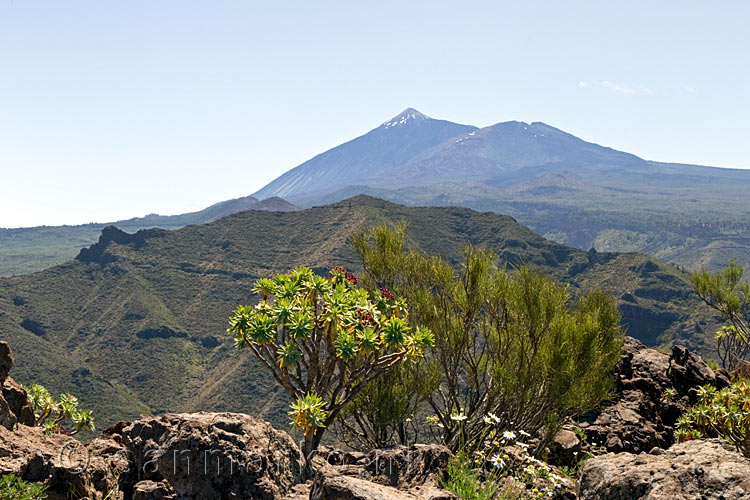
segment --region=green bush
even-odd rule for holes
[[[613,381],[613,368],[619,357],[623,340],[619,324],[620,315],[612,298],[601,292],[595,292],[573,301],[566,287],[525,266],[512,273],[498,267],[493,253],[468,246],[457,269],[441,258],[424,254],[407,241],[404,225],[394,228],[380,226],[370,230],[359,231],[352,238],[353,247],[362,261],[370,288],[386,287],[407,298],[411,307],[411,318],[434,333],[435,345],[418,364],[421,373],[439,373],[438,388],[430,387],[430,376],[410,387],[415,396],[422,394],[430,408],[438,440],[454,450],[475,446],[485,429],[483,421],[489,413],[498,415],[500,428],[522,428],[534,434],[542,429],[551,436],[565,418],[593,407],[609,394]]]
[[[699,402],[684,413],[678,420],[675,433],[676,440],[681,442],[708,437],[718,437],[726,440],[734,445],[739,452],[750,458],[750,386],[747,382],[741,381],[721,390],[709,385],[702,387],[699,391]]]
[[[719,330],[716,335],[717,343],[717,350],[723,367],[732,372],[742,368],[750,372],[750,321],[750,284],[746,281],[741,281],[743,274],[743,267],[732,259],[725,269],[712,275],[704,269],[692,274],[692,283],[696,292],[705,303],[718,312],[730,323]]]
[[[36,425],[42,426],[47,433],[61,433],[75,435],[84,429],[91,431],[95,431],[94,419],[91,410],[80,410],[78,406],[78,399],[71,394],[63,393],[56,401],[45,388],[37,384],[32,384],[27,390],[30,401],[35,413]]]
[[[47,498],[46,490],[47,486],[37,483],[29,483],[14,475],[9,474],[0,477],[0,499],[5,500],[43,500]]]
[[[319,444],[325,429],[331,425],[345,406],[362,392],[370,382],[397,366],[401,361],[418,359],[425,348],[432,345],[433,337],[428,329],[409,326],[406,301],[385,293],[372,294],[356,287],[356,277],[342,268],[333,268],[331,280],[317,275],[307,268],[301,268],[289,274],[281,274],[272,279],[260,279],[254,289],[262,298],[257,306],[239,306],[231,316],[229,332],[233,333],[238,347],[249,349],[293,398],[292,423],[303,431],[305,436],[304,455],[309,457]]]

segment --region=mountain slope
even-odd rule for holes
[[[511,266],[529,263],[568,283],[574,293],[600,286],[619,296],[628,332],[651,345],[674,341],[700,348],[714,327],[710,315],[692,293],[684,273],[641,254],[587,253],[544,239],[506,216],[454,207],[418,208],[396,205],[377,199],[360,196],[331,205],[295,212],[242,211],[209,224],[193,225],[174,231],[150,228],[131,235],[109,226],[102,233],[98,243],[82,251],[75,260],[32,275],[0,278],[0,331],[11,344],[19,362],[13,375],[26,384],[35,379],[55,391],[70,390],[80,395],[84,404],[95,407],[100,426],[144,412],[198,409],[248,411],[285,426],[287,397],[248,353],[237,353],[225,331],[227,318],[237,304],[255,301],[250,290],[255,280],[305,264],[322,273],[335,264],[359,270],[346,241],[350,233],[365,223],[408,221],[408,234],[425,250],[459,262],[462,246],[468,243],[489,247],[498,253],[502,262]]]
[[[409,108],[366,134],[323,153],[287,172],[257,192],[253,196],[260,198],[279,196],[290,200],[301,193],[326,192],[341,186],[354,183],[366,178],[387,176],[406,164],[416,160],[444,141],[459,134],[471,132],[475,127],[430,118],[411,108]]]
[[[257,210],[286,211],[297,210],[296,206],[278,198],[274,198],[260,201],[251,196],[219,202],[200,211],[170,216],[152,214],[142,217],[110,223],[96,223],[74,226],[47,226],[11,229],[0,228],[0,277],[35,272],[72,259],[81,249],[95,242],[104,227],[113,225],[130,232],[156,227],[167,229],[175,229],[193,224],[199,224],[216,220],[233,213],[251,209]]]

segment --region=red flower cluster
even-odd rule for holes
[[[381,286],[380,290],[382,298],[388,301],[392,301],[395,298],[392,292],[391,292],[386,288]]]
[[[332,268],[332,272],[336,272],[344,274],[344,278],[348,281],[353,285],[357,285],[357,278],[352,273],[347,271],[345,267],[341,266],[336,266]]]
[[[369,311],[361,310],[358,312],[358,316],[363,326],[371,325],[375,322],[374,318]]]

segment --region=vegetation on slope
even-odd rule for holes
[[[358,260],[348,243],[349,236],[365,224],[407,221],[409,237],[425,252],[441,255],[453,265],[459,265],[466,243],[484,247],[498,254],[501,265],[518,266],[527,264],[568,285],[572,297],[599,287],[618,298],[626,331],[651,345],[677,341],[699,348],[713,345],[710,335],[716,329],[710,312],[691,291],[688,274],[640,254],[585,253],[545,239],[506,216],[460,208],[412,208],[366,197],[357,197],[332,205],[296,212],[240,212],[209,224],[189,226],[175,231],[152,230],[127,238],[110,232],[80,258],[32,275],[0,278],[0,330],[17,354],[16,377],[22,382],[38,381],[54,393],[70,392],[79,395],[82,405],[93,409],[102,428],[120,419],[169,410],[238,410],[248,408],[248,401],[264,401],[254,414],[286,426],[289,397],[272,383],[261,364],[237,353],[224,333],[226,319],[238,304],[246,303],[256,280],[308,264],[321,274],[338,264],[360,272]]]

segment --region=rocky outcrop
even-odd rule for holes
[[[59,434],[45,434],[41,428],[21,425],[12,431],[0,426],[0,474],[14,474],[29,482],[44,482],[47,486],[48,500],[69,499],[72,491],[79,498],[87,497],[93,500],[101,500],[109,494],[110,499],[120,498],[118,476],[128,469],[127,453],[118,444],[107,439],[96,439],[86,446],[71,437]]]
[[[118,257],[105,251],[111,243],[121,245],[131,245],[136,250],[145,245],[148,239],[162,237],[169,233],[168,231],[160,228],[144,229],[140,230],[133,234],[127,233],[112,225],[104,227],[98,241],[87,248],[82,248],[76,258],[78,260],[84,262],[91,262],[98,263],[102,265],[116,261]]]
[[[707,384],[712,384],[720,388],[729,385],[728,375],[722,370],[715,372],[697,355],[680,346],[674,346],[671,355],[647,348],[638,340],[628,337],[625,342],[624,351],[617,369],[616,398],[600,412],[590,414],[584,417],[579,425],[586,434],[591,451],[597,453],[626,451],[633,453],[646,452],[655,447],[666,448],[674,443],[673,426],[685,407],[696,402],[696,387]],[[664,398],[668,388],[675,391],[671,398]]]
[[[7,342],[0,341],[0,384],[3,384],[8,377],[12,368],[14,361],[12,353],[10,348]]]
[[[123,478],[126,487],[131,487],[141,495],[157,491],[164,499],[174,494],[179,498],[215,500],[233,498],[280,499],[302,480],[304,468],[299,449],[288,434],[276,430],[269,424],[246,415],[231,413],[169,414],[154,418],[143,418],[130,424],[121,424],[105,431],[104,435],[110,437],[127,449],[130,461],[129,473]]]
[[[19,424],[30,425],[34,425],[35,422],[33,410],[28,401],[26,391],[9,376],[9,374],[14,362],[12,353],[7,343],[0,340],[0,426],[12,430]]]
[[[608,454],[590,459],[583,468],[578,485],[579,500],[750,500],[750,462],[728,445],[717,440],[701,441],[692,441],[675,445],[666,451],[657,449],[651,454],[634,455],[629,453]]]
[[[401,446],[385,450],[374,450],[369,453],[348,453],[323,449],[319,456],[326,461],[314,460],[315,475],[310,496],[310,500],[448,500],[456,497],[440,487],[440,481],[452,456],[451,452],[445,447],[436,445],[415,445],[408,447]]]

